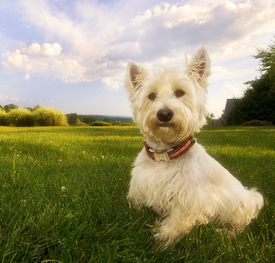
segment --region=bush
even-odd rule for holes
[[[127,123],[122,123],[122,126],[136,126],[136,123],[132,122],[125,122]]]
[[[36,123],[36,125],[41,126],[66,126],[68,125],[67,120],[67,118],[65,114],[57,110],[49,108],[40,108],[34,111],[34,115]]]
[[[92,123],[91,126],[112,126],[111,123],[110,123],[103,121],[96,121]]]
[[[8,125],[21,126],[34,126],[34,117],[32,113],[29,110],[25,109],[13,109],[9,111],[6,116],[7,116],[7,123]]]
[[[67,120],[69,125],[76,125],[76,124],[78,120],[77,115],[76,113],[73,113],[65,115],[67,116]]]
[[[122,126],[122,122],[120,121],[113,121],[112,124],[114,126]]]
[[[272,124],[271,122],[258,120],[253,120],[245,122],[241,125],[244,126],[271,126]]]
[[[98,118],[94,116],[88,116],[78,115],[78,117],[80,120],[80,121],[89,125],[91,125],[93,122],[98,121]]]
[[[88,126],[88,124],[82,122],[78,122],[74,125],[77,126]]]
[[[7,116],[5,115],[7,115],[4,111],[0,110],[0,126],[4,126],[7,125]]]

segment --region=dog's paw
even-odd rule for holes
[[[161,225],[154,230],[155,232],[154,236],[157,241],[162,249],[165,249],[170,246],[174,244],[179,240],[186,234],[185,231],[181,231],[181,229],[177,227],[176,228],[173,224],[163,223],[162,221]]]

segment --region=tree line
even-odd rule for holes
[[[93,116],[78,115],[75,113],[71,113],[66,115],[62,112],[51,108],[44,108],[38,105],[31,107],[20,109],[17,105],[13,104],[3,105],[5,106],[0,105],[0,125],[3,126],[65,126],[69,125],[76,126],[131,126],[136,125],[131,121],[112,121],[108,118],[104,118],[103,120],[99,120],[97,117]]]
[[[69,113],[71,114],[67,114],[68,124],[74,126],[134,126],[136,125],[132,122],[134,121],[123,121],[113,120],[113,121],[109,118],[106,117],[102,119],[104,120],[99,120],[96,116],[78,115],[76,114],[78,113]]]
[[[68,126],[67,119],[65,114],[57,110],[50,108],[43,108],[38,105],[32,108],[27,108],[21,109],[17,106],[13,104],[2,106],[0,104],[0,125],[5,126],[14,126],[18,127],[29,126]]]
[[[270,122],[274,125],[275,123],[275,41],[273,41],[273,44],[269,45],[267,49],[257,48],[257,53],[254,57],[259,60],[260,67],[259,70],[262,75],[254,80],[249,81],[243,84],[249,85],[247,89],[244,93],[243,97],[237,101],[228,116],[227,123],[229,125],[240,125],[246,122],[254,120],[255,121]]]
[[[18,109],[18,106],[14,104],[9,104],[7,105],[3,105],[5,106],[0,105],[0,111],[7,113],[11,111],[11,110]],[[42,107],[38,105],[34,106],[33,108],[29,107],[25,108],[28,110],[32,112]]]

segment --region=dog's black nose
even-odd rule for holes
[[[173,117],[173,111],[169,109],[162,109],[157,112],[157,117],[159,121],[165,122],[169,122]]]

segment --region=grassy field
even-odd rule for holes
[[[151,232],[157,216],[149,210],[137,210],[129,208],[126,197],[130,176],[131,166],[137,154],[143,146],[143,137],[136,128],[130,127],[54,127],[17,128],[9,127],[0,127],[0,257],[3,262],[253,262],[272,262],[274,255],[275,223],[274,225],[275,199],[275,128],[266,127],[262,128],[235,127],[231,128],[206,128],[196,137],[209,153],[227,168],[246,186],[258,188],[265,198],[265,206],[256,220],[241,234],[232,240],[226,239],[226,233],[216,231],[212,225],[202,226],[196,228],[173,248],[160,252],[157,248]]]

